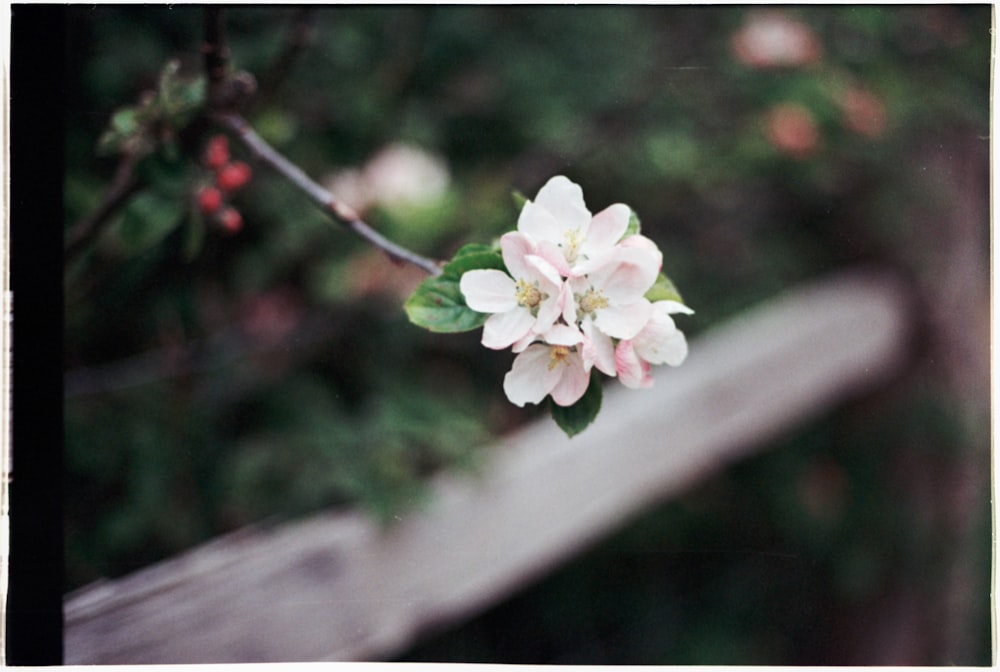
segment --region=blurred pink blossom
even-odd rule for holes
[[[820,140],[820,134],[812,113],[802,105],[795,103],[784,103],[772,107],[767,114],[765,132],[768,139],[779,151],[793,158],[806,158],[818,148]]]
[[[799,66],[814,62],[821,58],[823,51],[821,43],[815,33],[805,24],[780,11],[769,10],[750,13],[741,29],[732,36],[732,48],[737,58],[742,62],[757,68]]]
[[[867,90],[855,87],[847,90],[840,99],[844,123],[847,128],[859,134],[873,138],[880,136],[886,125],[886,113],[884,104],[879,97]]]

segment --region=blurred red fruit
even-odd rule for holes
[[[224,166],[217,174],[216,179],[216,183],[219,188],[226,192],[232,192],[242,187],[248,183],[252,177],[252,170],[249,165],[241,161],[237,161]]]
[[[214,187],[205,187],[198,192],[197,197],[198,206],[203,214],[207,215],[211,215],[218,211],[222,205],[223,199],[221,191]]]
[[[218,221],[223,230],[229,233],[236,233],[242,229],[243,223],[242,217],[238,211],[232,207],[228,207],[219,214]]]
[[[226,165],[230,158],[230,155],[227,136],[223,135],[215,135],[209,139],[206,149],[204,162],[206,166],[212,170],[217,170]]]

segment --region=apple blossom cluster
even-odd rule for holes
[[[661,271],[662,254],[654,242],[638,232],[637,221],[628,205],[614,204],[593,216],[586,206],[581,187],[563,176],[553,177],[542,187],[534,201],[525,201],[515,230],[500,237],[500,251],[504,268],[477,268],[463,272],[458,285],[467,307],[488,316],[483,324],[482,345],[495,350],[510,348],[517,355],[503,385],[507,398],[516,405],[538,404],[549,394],[556,405],[566,407],[576,404],[589,389],[593,369],[620,380],[629,389],[652,386],[651,365],[680,365],[687,356],[687,341],[670,315],[690,312]]]

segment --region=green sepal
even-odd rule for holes
[[[550,406],[552,417],[560,428],[571,438],[581,432],[595,420],[601,408],[603,397],[603,388],[600,375],[596,369],[591,371],[591,380],[585,393],[577,402],[570,406],[560,406],[550,399]]]
[[[628,225],[625,233],[622,238],[624,238],[641,233],[641,225],[640,220],[636,212],[630,208],[630,215]]]
[[[665,274],[661,272],[653,286],[644,294],[645,298],[652,302],[668,300],[675,301],[683,304],[684,302],[679,292],[672,281]]]
[[[468,307],[460,290],[460,281],[463,274],[471,270],[492,269],[506,271],[501,254],[491,245],[471,244],[462,247],[449,262],[445,264],[440,275],[425,279],[408,299],[404,306],[411,323],[437,333],[459,333],[482,327],[489,314],[477,312]]]
[[[513,200],[516,208],[519,211],[523,209],[525,205],[529,200],[523,193],[517,190],[513,190],[511,194]]]

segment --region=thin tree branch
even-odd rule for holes
[[[204,60],[204,66],[208,82],[208,103],[211,108],[224,107],[227,103],[227,81],[230,53],[225,39],[224,28],[224,11],[220,6],[205,7],[204,17],[204,41],[201,48]]]
[[[306,194],[319,209],[369,243],[383,251],[392,260],[411,264],[434,276],[441,274],[441,266],[439,262],[415,253],[387,239],[365,223],[353,209],[310,178],[307,174],[265,142],[242,116],[234,113],[223,113],[214,118],[219,124],[237,136],[257,160],[269,166]]]
[[[111,216],[138,190],[141,184],[133,172],[140,156],[134,153],[128,153],[122,157],[111,183],[105,192],[97,208],[88,216],[78,221],[66,235],[64,262],[69,263],[76,259],[88,242],[101,233],[111,220]]]

